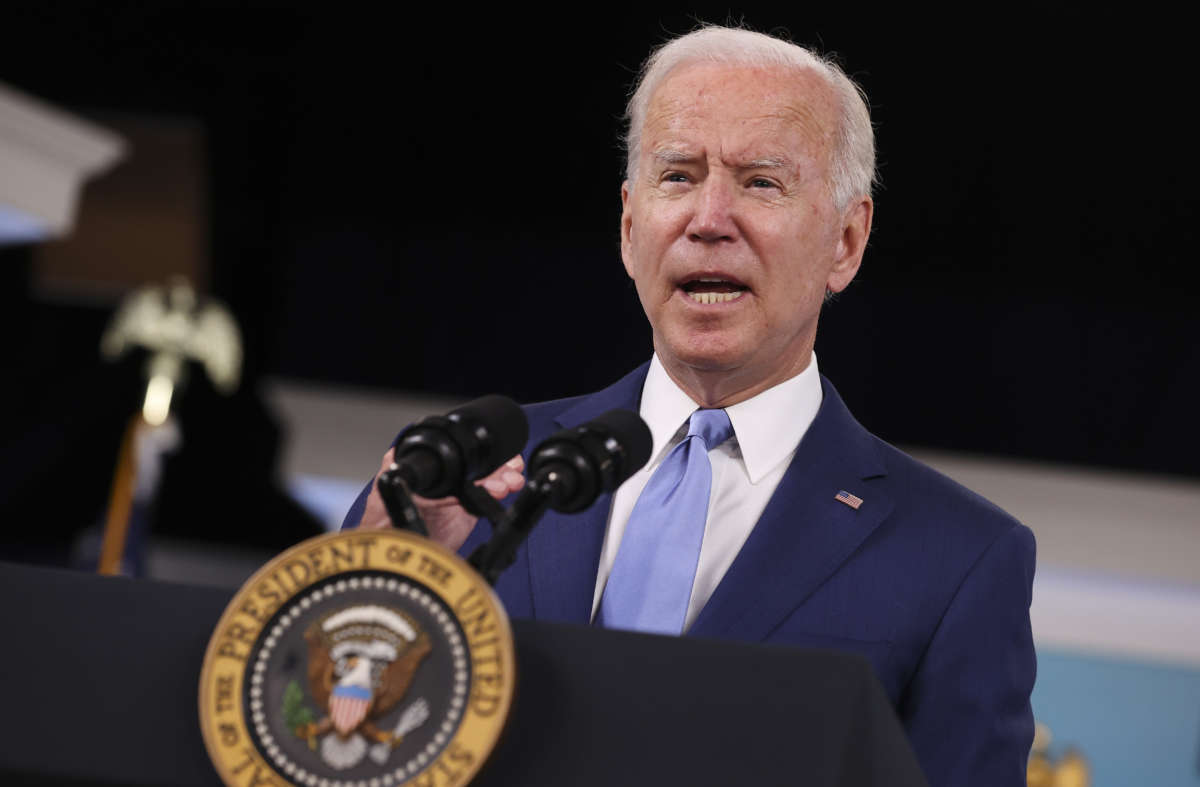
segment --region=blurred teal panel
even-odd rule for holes
[[[1038,677],[1031,700],[1037,720],[1049,726],[1053,734],[1052,754],[1055,759],[1068,745],[1080,748],[1092,766],[1093,787],[1200,787],[1200,667],[1173,666],[1044,648],[1038,648]]]

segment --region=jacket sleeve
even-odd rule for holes
[[[374,481],[373,477],[365,486],[349,509],[339,530],[347,530],[355,528],[361,520],[365,511],[366,501]]]
[[[1034,725],[1030,698],[1037,669],[1029,615],[1035,560],[1035,542],[1031,530],[1016,523],[985,550],[965,576],[949,604],[900,703],[900,717],[932,787],[962,785],[977,787],[1024,787]]]

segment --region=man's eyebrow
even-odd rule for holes
[[[792,161],[783,156],[766,156],[737,163],[736,168],[741,170],[760,169],[788,169],[793,166]],[[660,165],[672,165],[696,162],[700,157],[695,154],[676,149],[661,149],[653,152],[652,156]]]
[[[751,160],[738,165],[738,169],[783,169],[792,167],[792,162],[784,157],[765,157]]]
[[[660,163],[669,165],[692,162],[697,160],[699,156],[675,149],[661,149],[653,152],[653,158]]]

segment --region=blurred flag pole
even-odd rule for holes
[[[145,424],[143,417],[140,413],[131,418],[125,430],[120,447],[109,499],[97,572],[104,575],[115,575],[120,573],[121,560],[124,553],[131,516],[136,475],[136,432]]]

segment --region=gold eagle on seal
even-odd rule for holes
[[[431,650],[430,638],[409,616],[396,609],[377,605],[355,605],[330,613],[309,626],[304,636],[308,646],[307,678],[312,698],[325,715],[318,720],[298,726],[293,732],[316,751],[320,737],[322,759],[335,768],[347,768],[359,763],[366,749],[364,738],[376,743],[371,756],[379,762],[403,739],[403,735],[422,723],[428,715],[428,708],[423,699],[413,703],[405,712],[394,730],[380,729],[378,721],[401,702],[411,685],[417,668]]]

